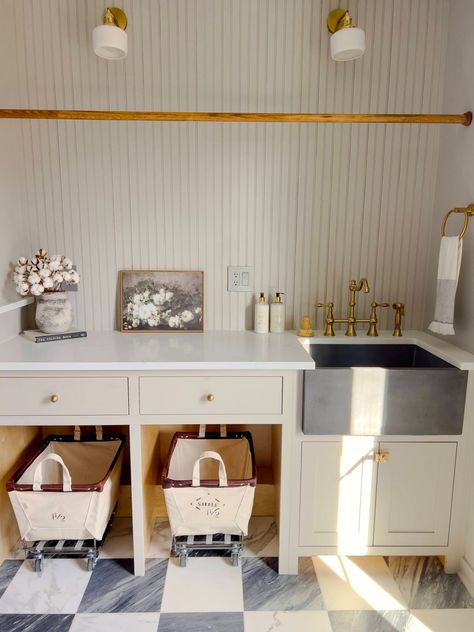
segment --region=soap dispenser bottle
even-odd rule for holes
[[[264,293],[262,291],[255,305],[254,318],[254,328],[256,333],[268,333],[269,329],[269,304],[266,302]]]
[[[285,327],[285,305],[282,301],[283,292],[276,292],[276,295],[271,304],[270,309],[270,331],[273,333],[280,333],[284,331]]]

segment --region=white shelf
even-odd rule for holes
[[[0,306],[0,315],[20,308],[34,303],[34,297],[26,297],[17,301],[5,304]]]

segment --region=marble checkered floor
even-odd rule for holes
[[[33,572],[31,562],[20,559],[7,559],[0,568],[0,632],[59,632],[243,632],[474,632],[474,601],[456,575],[445,575],[437,558],[351,558],[328,556],[300,559],[299,576],[279,576],[277,572],[277,544],[275,524],[271,518],[252,518],[245,556],[240,567],[233,567],[228,557],[200,555],[189,559],[187,568],[180,568],[177,558],[169,558],[169,530],[166,523],[157,524],[147,562],[145,577],[134,577],[131,556],[131,526],[127,519],[117,518],[94,571],[90,573],[85,570],[84,560],[64,559],[45,559],[44,570],[39,575]],[[20,551],[12,553],[12,558],[20,558]]]

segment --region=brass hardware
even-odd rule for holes
[[[375,463],[380,464],[384,464],[388,462],[389,460],[390,454],[388,450],[379,450],[379,451],[375,453],[374,457]]]
[[[333,313],[334,302],[330,302],[326,304],[324,303],[317,303],[315,306],[318,308],[323,307],[327,307],[326,320],[325,318],[326,326],[324,336],[335,336],[334,328],[333,325],[335,321]]]
[[[453,209],[448,212],[444,218],[441,229],[441,235],[445,237],[445,230],[447,221],[451,214],[456,213],[464,213],[464,222],[463,226],[459,235],[459,239],[463,238],[467,230],[469,222],[470,217],[474,216],[474,204],[471,204],[466,207],[458,207]]]
[[[104,24],[116,26],[121,29],[125,31],[127,27],[128,23],[127,17],[123,10],[115,7],[110,7],[112,8],[107,8],[104,14]]]
[[[401,327],[402,319],[405,315],[405,305],[402,303],[394,303],[392,306],[395,311],[394,331],[392,335],[397,337],[401,337],[402,335]]]
[[[357,336],[356,330],[354,325],[357,322],[355,312],[356,302],[355,293],[362,290],[365,294],[369,292],[369,287],[367,279],[363,278],[358,284],[356,280],[350,280],[349,293],[349,312],[347,320],[347,325],[346,336]]]
[[[309,316],[303,316],[301,319],[300,328],[297,333],[297,336],[302,337],[311,337],[315,334],[312,328],[311,320]]]
[[[372,301],[371,306],[371,310],[369,318],[369,328],[367,334],[368,336],[373,337],[378,336],[377,325],[378,321],[376,311],[377,307],[388,307],[390,304],[385,302],[380,304]]]
[[[344,9],[338,8],[330,12],[327,19],[327,27],[330,33],[334,33],[339,30],[343,28],[352,27],[352,19],[348,11]]]
[[[210,402],[214,401],[215,397],[213,394],[208,394],[207,396],[207,400]]]
[[[59,402],[58,401],[59,398],[58,395],[54,394],[52,396],[51,394],[50,401],[53,403]]]

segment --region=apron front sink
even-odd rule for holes
[[[329,344],[310,344],[310,354],[315,361],[316,369],[305,371],[304,391],[303,434],[324,435],[450,435],[462,433],[467,377],[467,372],[459,369],[414,344]]]

